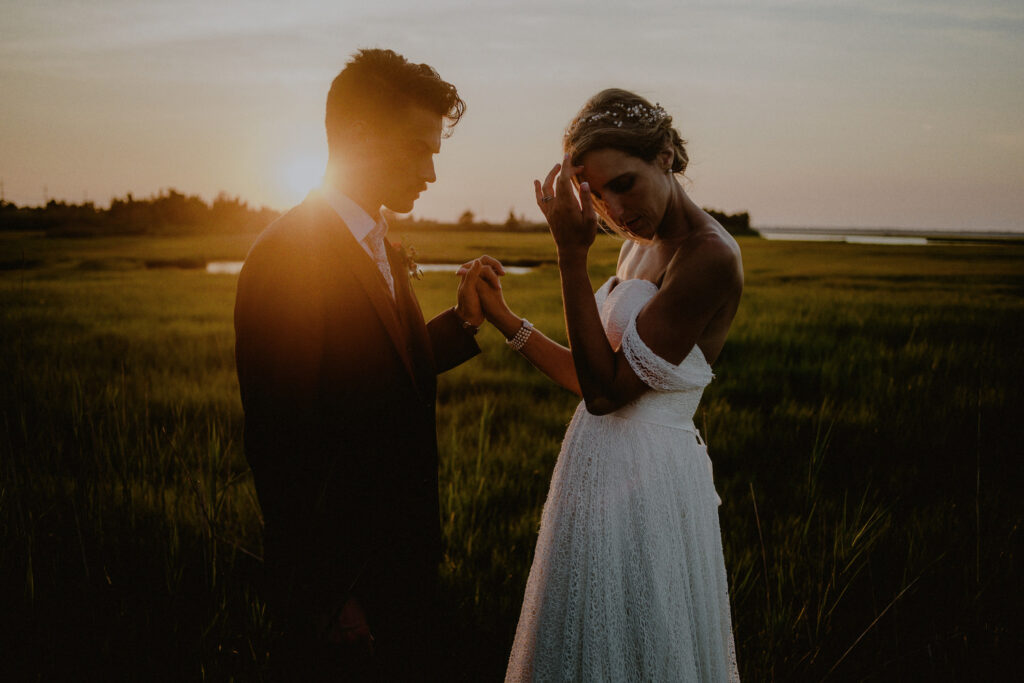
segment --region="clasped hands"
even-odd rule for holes
[[[461,319],[474,326],[478,327],[486,319],[507,335],[506,327],[514,326],[517,330],[520,321],[509,309],[504,299],[500,277],[505,276],[505,269],[499,261],[491,256],[484,255],[461,265],[457,272],[460,278],[456,313]]]

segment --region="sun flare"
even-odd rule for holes
[[[293,156],[281,165],[280,178],[283,188],[292,202],[299,202],[311,190],[320,185],[324,173],[326,162],[323,154],[310,153]]]

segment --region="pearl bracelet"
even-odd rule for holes
[[[507,344],[515,351],[521,351],[524,346],[531,335],[534,328],[532,324],[527,319],[523,318],[521,325],[513,337],[507,340]]]

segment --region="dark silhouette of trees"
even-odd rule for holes
[[[102,223],[102,211],[97,209],[92,202],[76,205],[50,199],[45,206],[20,208],[11,202],[0,201],[0,229],[25,230],[50,230],[66,225],[76,225],[83,229],[93,229]]]
[[[210,205],[196,195],[186,195],[174,189],[169,189],[148,198],[138,200],[130,192],[123,198],[112,199],[109,209],[97,209],[91,201],[78,205],[52,200],[42,207],[18,207],[10,202],[0,201],[0,230],[14,230],[43,231],[52,236],[82,237],[106,235],[145,234],[185,234],[259,231],[280,214],[266,207],[255,209],[239,198],[220,193]]]
[[[18,207],[14,203],[0,200],[0,231],[45,231],[49,236],[83,237],[106,235],[228,233],[258,232],[278,216],[279,212],[266,207],[254,208],[239,198],[222,192],[209,204],[197,196],[184,194],[174,189],[168,189],[156,195],[143,199],[135,199],[131,193],[112,200],[109,209],[99,209],[91,201],[78,205],[52,199],[43,207]],[[385,209],[384,214],[390,225],[398,231],[437,230],[465,230],[511,232],[547,231],[545,222],[529,221],[525,215],[517,216],[511,208],[505,221],[498,223],[479,221],[471,210],[464,210],[455,224],[399,215]],[[711,209],[704,209],[733,235],[759,236],[751,227],[749,214],[745,212],[731,214]]]
[[[390,226],[401,231],[432,230],[463,230],[509,232],[545,232],[549,229],[544,221],[529,221],[525,215],[516,215],[513,209],[509,210],[508,217],[502,223],[493,223],[477,220],[472,210],[467,209],[460,214],[456,223],[444,223],[428,219],[420,219],[409,216],[403,217],[385,210],[384,215]],[[748,212],[742,212],[731,214],[711,209],[704,209],[729,232],[734,235],[753,236],[761,236],[750,225],[750,218]]]
[[[735,236],[760,236],[760,234],[750,226],[750,218],[748,212],[742,212],[731,214],[710,209],[703,209],[723,226],[729,233]]]

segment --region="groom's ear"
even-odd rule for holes
[[[373,136],[373,128],[364,120],[358,119],[336,126],[331,137],[336,141],[336,147],[348,153],[364,151]]]

